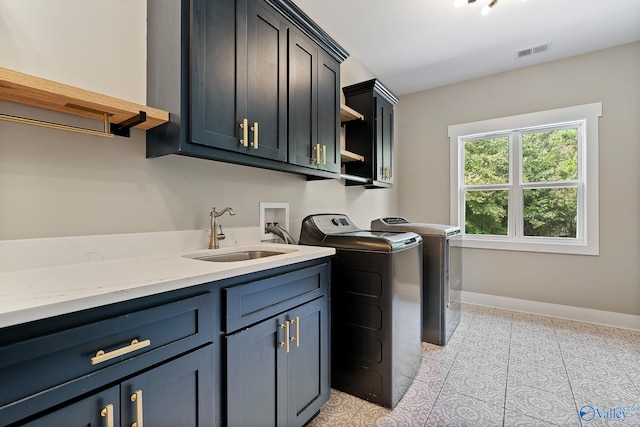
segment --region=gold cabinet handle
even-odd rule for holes
[[[114,413],[113,404],[109,404],[101,410],[101,416],[106,418],[106,421],[105,426],[108,427],[114,427]]]
[[[320,152],[321,148],[320,149],[320,144],[316,144],[315,148],[316,154],[316,164],[320,164],[321,162]]]
[[[322,146],[323,158],[323,165],[327,165],[327,150],[326,145],[324,145]]]
[[[252,145],[254,149],[258,149],[258,122],[254,122],[254,124],[251,128],[251,130],[254,134]]]
[[[295,337],[291,337],[291,341],[293,341],[296,343],[296,347],[299,347],[300,343],[300,330],[299,325],[300,327],[300,319],[297,315],[292,321],[291,319],[291,323],[295,324],[295,332],[296,336]]]
[[[287,354],[290,350],[289,341],[290,341],[289,332],[289,327],[290,323],[289,321],[285,321],[284,323],[280,325],[280,328],[282,328],[286,331],[284,331],[285,334],[284,341],[280,342],[280,346],[284,346]]]
[[[131,341],[130,345],[105,353],[104,350],[99,350],[94,357],[91,358],[91,364],[95,365],[106,361],[129,353],[141,349],[150,345],[152,341],[148,340],[139,341],[135,339]]]
[[[381,167],[381,171],[382,179],[389,180],[391,177],[391,167],[389,166],[383,166],[385,167]]]
[[[248,146],[249,132],[248,119],[244,118],[242,123],[240,123],[240,128],[243,129],[243,137],[240,141],[240,144],[246,147]]]
[[[143,407],[142,394],[142,390],[136,390],[131,396],[130,398],[132,402],[135,402],[135,407],[136,419],[134,423],[132,423],[131,427],[143,427]]]

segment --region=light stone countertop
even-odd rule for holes
[[[268,243],[257,243],[213,250],[203,249],[104,260],[0,272],[0,328],[68,313],[219,280],[333,255],[336,249],[322,247],[287,245]],[[242,250],[259,250],[292,251],[284,254],[252,260],[233,262],[207,262],[183,256],[198,254],[203,256],[214,253],[219,254]]]

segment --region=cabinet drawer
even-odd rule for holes
[[[289,273],[245,284],[233,286],[223,289],[224,300],[223,304],[226,312],[225,332],[229,333],[255,323],[304,303],[327,293],[329,282],[329,265],[326,263],[302,269]]]
[[[197,296],[118,316],[9,345],[0,348],[0,419],[6,412],[12,412],[11,407],[19,406],[32,395],[38,394],[35,398],[40,404],[50,404],[62,397],[63,391],[72,387],[60,388],[64,383],[79,382],[82,390],[96,382],[103,384],[134,372],[143,364],[150,365],[213,341],[213,312],[212,295],[208,293]],[[56,399],[46,398],[46,394],[55,394]]]

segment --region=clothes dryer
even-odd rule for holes
[[[460,228],[456,226],[424,223],[413,223],[402,217],[385,217],[371,221],[371,230],[403,232],[413,232],[420,235],[423,239],[423,270],[422,341],[444,346],[459,323],[461,315],[462,268],[460,247],[451,247],[451,240],[460,236]]]

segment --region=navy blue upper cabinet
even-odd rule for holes
[[[328,55],[312,41],[295,29],[291,29],[289,35],[289,161],[294,164],[338,173],[340,169],[339,93],[340,88],[339,73],[339,62]]]
[[[260,1],[248,1],[211,0],[194,2],[194,36],[192,40],[192,68],[191,72],[192,100],[192,143],[280,161],[286,160],[286,61],[287,21],[269,6]]]
[[[148,0],[148,100],[170,112],[170,122],[147,134],[147,158],[170,154],[180,154],[333,179],[339,171],[338,163],[332,163],[339,140],[339,116],[329,122],[339,106],[339,63],[346,58],[346,53],[289,0]],[[298,85],[302,80],[293,81],[289,74],[296,74],[301,66],[296,53],[289,51],[293,37],[310,48],[315,65],[321,56],[331,59],[334,86],[328,87],[326,75],[321,76],[316,69],[305,77],[304,85]],[[296,147],[306,144],[307,161],[300,161]],[[323,156],[318,164],[308,160],[317,150]],[[311,150],[312,140],[326,147]],[[311,112],[305,117],[302,102]]]

